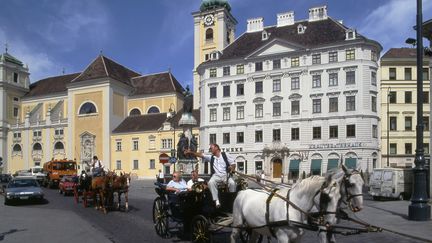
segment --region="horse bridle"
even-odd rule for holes
[[[348,191],[348,187],[349,188],[353,186],[350,182],[349,180],[351,176],[355,174],[359,174],[362,175],[357,170],[353,170],[351,173],[347,174],[345,174],[343,178],[343,182],[345,187],[345,192],[347,199],[346,198],[346,203],[351,209],[353,212],[353,209],[351,201],[354,197],[363,196],[363,194],[362,193],[356,194],[352,194]]]

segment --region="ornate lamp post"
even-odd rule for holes
[[[411,220],[423,221],[430,220],[431,212],[426,191],[427,171],[425,167],[425,161],[423,145],[423,121],[422,117],[423,113],[423,55],[422,26],[422,0],[417,0],[417,21],[416,25],[417,37],[417,98],[418,96],[417,105],[417,115],[416,138],[416,143],[415,166],[413,169],[414,178],[413,183],[413,193],[411,199],[411,203],[409,206],[408,218]]]

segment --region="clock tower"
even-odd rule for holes
[[[220,52],[229,44],[234,41],[235,35],[235,28],[237,21],[230,13],[231,8],[227,0],[203,0],[200,7],[200,11],[192,13],[194,20],[194,67],[193,72],[194,86],[193,90],[194,100],[194,109],[200,108],[200,78],[196,70],[196,69],[201,63],[218,58]]]

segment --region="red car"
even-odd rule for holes
[[[68,194],[73,194],[73,190],[75,185],[77,185],[78,181],[78,177],[74,175],[75,176],[66,176],[62,177],[59,183],[59,193],[64,195],[65,196]]]

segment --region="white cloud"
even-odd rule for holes
[[[416,23],[416,5],[414,1],[406,0],[390,0],[385,4],[377,8],[368,15],[361,24],[359,29],[360,33],[371,39],[375,40],[381,43],[385,52],[388,48],[407,46],[404,41],[409,37],[416,37],[413,27]],[[430,14],[432,11],[432,1],[423,1],[423,22],[432,16]]]
[[[61,74],[61,69],[53,59],[47,53],[34,50],[30,47],[24,42],[18,39],[14,39],[7,36],[4,30],[0,28],[0,42],[8,43],[9,47],[9,53],[15,57],[20,60],[26,65],[28,65],[30,70],[31,76],[30,75],[31,83],[38,80],[49,76]]]
[[[54,6],[54,15],[47,17],[47,23],[42,26],[38,26],[38,33],[42,39],[47,41],[52,45],[60,46],[64,51],[70,51],[76,48],[79,42],[83,40],[93,42],[87,44],[93,44],[103,42],[108,38],[109,28],[109,17],[108,12],[102,3],[98,1],[81,1],[70,0],[60,2],[61,6]]]

